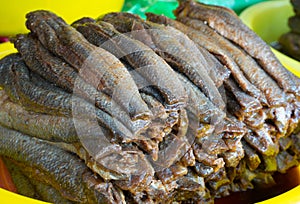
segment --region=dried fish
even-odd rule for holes
[[[208,100],[208,99],[194,84],[181,74],[177,74],[177,75],[181,82],[184,86],[188,95],[188,99],[187,110],[192,113],[197,117],[197,123],[201,122],[214,125],[224,119],[225,115],[225,113],[212,104],[212,102]]]
[[[128,127],[133,134],[137,134],[143,130],[149,123],[149,121],[144,121],[142,124],[141,120],[137,121],[131,121],[129,116],[112,98],[90,85],[88,81],[84,81],[76,71],[69,65],[64,61],[57,57],[52,54],[42,46],[40,42],[31,35],[18,35],[14,40],[15,47],[16,47],[30,70],[38,74],[44,78],[60,87],[68,92],[83,98],[84,99],[102,110],[118,120]],[[74,107],[73,109],[78,108]]]
[[[24,169],[36,169],[31,172],[34,177],[48,183],[59,191],[60,191],[63,196],[69,200],[84,203],[95,202],[122,203],[122,196],[119,191],[115,190],[113,186],[109,183],[104,182],[103,180],[93,174],[79,158],[57,147],[50,145],[43,141],[31,138],[21,133],[1,127],[0,128],[0,137],[1,143],[0,154],[21,163],[25,165]],[[110,190],[112,194],[108,193]],[[49,158],[53,158],[50,161]]]
[[[13,63],[18,65],[18,67],[11,66],[12,72],[13,70],[15,75],[14,81],[19,99],[18,103],[26,109],[31,111],[55,115],[70,117],[78,117],[90,120],[98,120],[99,123],[105,127],[111,130],[115,136],[115,140],[118,140],[122,142],[128,142],[128,140],[136,139],[131,131],[126,127],[118,120],[116,118],[112,118],[111,116],[99,109],[95,109],[95,107],[84,100],[66,92],[62,92],[56,87],[47,86],[47,89],[44,87],[37,86],[30,81],[29,71],[23,61],[17,61]],[[137,126],[141,122],[137,119]],[[82,124],[79,121],[78,124]],[[136,135],[135,136],[140,137]]]
[[[169,67],[167,63],[163,60],[149,48],[142,43],[118,32],[113,26],[105,22],[99,21],[96,23],[91,23],[79,24],[79,22],[74,25],[78,31],[82,33],[90,42],[107,50],[120,58],[125,58],[128,63],[133,67],[135,71],[141,75],[146,81],[144,86],[150,85],[156,87],[163,95],[169,106],[182,106],[185,104],[186,98],[183,87],[179,85],[180,83],[173,70]]]
[[[59,116],[55,116],[42,114],[29,112],[25,110],[20,106],[10,101],[7,96],[3,90],[0,91],[0,125],[17,130],[29,135],[32,136],[51,141],[61,141],[69,143],[75,142],[79,141],[73,119],[65,117]],[[83,127],[84,126],[88,125],[88,121],[81,121]]]
[[[122,26],[124,20],[127,26],[127,32],[136,31],[132,36],[150,47],[176,69],[183,73],[203,91],[217,107],[224,109],[225,105],[215,85],[208,75],[205,67],[205,59],[196,46],[188,37],[179,31],[171,27],[166,27],[143,20],[132,14],[116,13],[111,13],[105,15],[101,20],[111,23],[118,30],[122,32],[118,25]],[[150,36],[147,38],[151,38],[151,41],[145,41],[144,34]],[[143,32],[138,32],[141,30],[146,30]]]
[[[14,74],[10,68],[15,62],[16,61],[20,60],[20,56],[17,54],[12,54],[5,57],[0,60],[0,75],[1,73],[0,82],[0,88],[5,90],[5,91],[9,96],[12,100],[16,101],[20,100],[19,96],[18,96],[16,88],[13,80],[10,80],[13,78]]]
[[[180,5],[174,12],[176,16],[181,17],[185,17],[185,16],[201,20],[205,22],[214,29],[222,35],[231,40],[241,47],[259,62],[264,70],[273,78],[277,81],[278,85],[287,92],[291,92],[298,96],[299,96],[299,87],[295,86],[295,81],[290,79],[288,72],[279,61],[271,50],[269,46],[248,27],[244,24],[234,12],[228,8],[210,5],[208,5],[190,0],[180,1]]]
[[[17,98],[12,97],[11,99],[19,103],[27,109],[38,112],[54,114],[65,116],[71,116],[71,109],[70,104],[71,105],[70,97],[66,92],[64,95],[60,92],[49,87],[47,91],[44,88],[36,86],[31,82],[29,72],[27,67],[22,60],[18,54],[19,58],[12,63],[5,67],[6,71],[7,72],[3,75],[11,73],[14,75],[9,79],[14,83],[14,87],[16,91]],[[6,84],[3,85],[6,86]]]
[[[151,113],[147,106],[141,98],[138,92],[138,89],[127,70],[124,66],[115,56],[103,49],[90,44],[84,37],[71,26],[66,24],[63,19],[48,11],[36,11],[27,14],[27,18],[26,25],[39,39],[45,47],[55,54],[63,58],[75,68],[78,70],[81,77],[86,77],[87,80],[92,81],[97,88],[110,96],[112,96],[114,100],[122,106],[133,119],[143,119],[147,120],[151,117]]]
[[[274,184],[274,172],[283,172],[300,162],[299,123],[300,117],[299,92],[292,87],[300,85],[300,81],[295,75],[273,67],[278,75],[277,79],[266,71],[261,59],[252,56],[245,47],[237,43],[243,37],[237,36],[228,39],[212,28],[213,21],[203,22],[196,11],[203,5],[186,0],[181,2],[177,12],[177,21],[153,14],[147,14],[151,22],[129,13],[110,13],[99,19],[83,18],[69,25],[53,13],[46,11],[35,11],[27,15],[27,26],[32,33],[14,37],[13,41],[19,53],[8,56],[0,60],[0,155],[13,162],[35,191],[27,192],[29,196],[53,202],[68,203],[212,203],[215,198],[227,196],[232,192],[247,190],[255,186]],[[292,86],[285,89],[276,84],[288,75],[292,82],[286,84]],[[229,12],[217,6],[217,23]],[[207,18],[212,20],[215,7],[209,6],[208,12]],[[229,29],[241,27],[230,24]]]
[[[206,68],[210,76],[214,82],[216,86],[216,87],[220,88],[223,84],[226,79],[228,79],[231,73],[229,69],[225,66],[213,55],[205,49],[202,47],[198,46],[199,51],[202,53],[207,62],[208,66],[206,66]]]
[[[211,54],[205,49],[203,47],[197,46],[197,47],[202,54],[205,59],[207,63],[207,66],[205,66],[209,75],[214,82],[215,84],[218,88],[222,85],[224,80],[228,78],[230,74],[230,72],[225,66],[220,63],[216,57]],[[177,29],[189,36],[189,33],[185,32],[185,29],[181,27],[185,25],[180,25],[179,21],[178,23],[179,27],[174,26],[177,24],[170,19],[164,16],[157,15],[152,13],[146,13],[147,19],[148,20],[156,23],[168,25],[172,26]]]
[[[230,69],[231,73],[242,89],[248,93],[252,96],[260,100],[262,103],[267,104],[267,100],[266,100],[264,95],[252,84],[248,80],[233,59],[231,53],[219,46],[219,44],[215,42],[214,34],[205,34],[183,24],[179,22],[168,18],[163,16],[156,16],[148,13],[148,18],[152,21],[172,26],[180,30],[187,35],[198,45],[206,49],[211,53],[212,53],[218,57],[220,61]],[[182,18],[178,19],[181,20]]]
[[[267,131],[266,129],[262,129],[261,127],[261,129],[254,131],[256,132],[251,132],[247,133],[244,137],[245,141],[250,144],[253,148],[262,154],[268,156],[272,156],[279,152],[279,148],[276,143],[274,143],[270,135]]]
[[[274,80],[260,67],[254,59],[242,50],[225,38],[217,33],[211,28],[203,22],[199,20],[188,18],[178,18],[178,20],[202,33],[207,36],[208,36],[217,44],[222,47],[222,49],[227,52],[239,67],[247,79],[254,85],[261,90],[266,97],[269,104],[273,106],[285,104],[286,100],[285,93],[280,88]],[[272,87],[272,89],[269,88]]]

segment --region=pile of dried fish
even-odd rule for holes
[[[243,191],[262,185],[274,183],[273,173],[284,172],[300,163],[300,137],[299,133],[300,109],[300,80],[282,66],[265,43],[240,21],[233,11],[226,8],[187,1],[181,1],[175,12],[176,20],[149,13],[146,21],[130,13],[110,13],[98,19],[82,18],[69,26],[63,19],[48,11],[35,11],[28,14],[26,24],[31,33],[18,35],[11,40],[19,52],[5,57],[0,62],[0,126],[0,152],[11,172],[19,193],[36,198],[57,203],[165,203],[178,202],[213,203],[215,198],[226,196],[233,192]]]

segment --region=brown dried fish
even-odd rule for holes
[[[215,43],[215,39],[213,36],[216,34],[205,34],[197,30],[187,26],[177,21],[168,18],[164,16],[159,16],[151,14],[148,14],[148,18],[152,21],[172,26],[180,30],[187,35],[198,45],[206,49],[211,53],[218,57],[220,61],[230,69],[231,73],[242,89],[248,93],[252,96],[260,100],[262,103],[267,104],[267,101],[264,95],[252,84],[248,80],[240,69],[239,67],[233,59],[231,53],[219,46],[219,43]],[[183,18],[179,18],[180,21]],[[193,23],[188,25],[194,25]],[[186,21],[183,22],[187,23]]]
[[[217,107],[224,109],[225,105],[215,85],[208,75],[206,70],[204,67],[205,60],[203,56],[199,51],[196,45],[184,34],[178,30],[171,27],[167,27],[143,20],[135,15],[127,13],[108,13],[101,20],[108,22],[114,25],[115,28],[121,32],[124,32],[124,23],[127,27],[126,28],[127,32],[135,31],[131,36],[147,45],[157,53],[171,65],[183,73],[200,88]],[[148,38],[143,37],[148,35]]]
[[[22,60],[20,56],[21,55],[13,54],[6,57],[7,58],[12,57],[16,60],[4,67],[5,71],[3,71],[4,76],[9,76],[11,72],[12,75],[10,79],[14,84],[15,91],[18,97],[16,98],[12,97],[11,99],[25,107],[26,109],[31,110],[36,112],[47,113],[65,116],[71,116],[71,109],[72,111],[70,97],[66,92],[64,95],[58,90],[50,87],[46,91],[43,87],[35,86],[31,81],[28,68],[27,67]],[[17,55],[18,59],[14,56],[11,55]],[[4,83],[3,86],[7,86]]]
[[[189,112],[194,114],[197,118],[197,123],[201,122],[204,123],[214,125],[224,119],[225,115],[225,113],[219,109],[210,101],[208,99],[195,85],[184,76],[180,74],[177,74],[177,75],[181,82],[184,86],[188,95],[188,100],[187,107],[186,107]]]
[[[214,55],[209,52],[205,48],[198,46],[199,51],[201,52],[206,60],[207,64],[206,68],[210,76],[214,82],[216,86],[216,87],[220,88],[223,84],[226,79],[228,79],[231,73],[229,69],[220,62]]]
[[[149,121],[140,122],[142,120],[136,121],[132,121],[127,113],[109,96],[98,90],[94,87],[90,85],[88,81],[84,81],[77,72],[73,68],[60,58],[55,56],[45,49],[40,42],[31,35],[17,35],[14,41],[15,46],[18,50],[28,67],[31,71],[36,73],[46,79],[50,82],[55,84],[68,92],[83,98],[84,99],[107,113],[121,122],[127,127],[128,127],[133,134],[137,134],[143,130],[149,123]]]
[[[65,117],[48,115],[30,112],[26,111],[20,106],[10,101],[4,90],[0,90],[0,125],[17,130],[29,135],[32,136],[51,141],[61,141],[69,143],[75,142],[79,141],[73,119]],[[88,125],[88,121],[81,121],[83,126]]]
[[[163,95],[168,105],[180,108],[181,106],[185,105],[186,99],[186,95],[184,94],[184,90],[174,72],[163,59],[162,59],[153,51],[142,43],[118,32],[113,26],[103,21],[99,21],[96,23],[89,23],[81,24],[79,20],[74,25],[78,31],[82,33],[90,42],[107,50],[120,58],[124,58],[134,69],[138,73],[145,79],[144,86],[150,85],[156,87]]]
[[[174,12],[176,16],[181,17],[189,17],[197,19],[204,21],[211,27],[225,37],[231,40],[240,46],[253,57],[259,62],[264,70],[274,79],[275,79],[281,88],[288,92],[291,92],[298,96],[299,96],[299,87],[295,86],[295,81],[290,79],[288,72],[279,61],[271,50],[269,46],[248,27],[244,24],[234,12],[233,10],[223,7],[218,6],[208,5],[190,0],[180,1],[180,5]]]
[[[112,97],[116,102],[120,104],[133,119],[143,119],[147,120],[151,117],[151,113],[147,106],[141,98],[134,82],[127,70],[124,66],[115,56],[103,49],[90,44],[84,37],[71,26],[66,24],[63,19],[48,11],[40,11],[42,10],[29,13],[26,17],[27,18],[26,25],[39,39],[45,47],[55,54],[63,58],[75,68],[79,71],[80,76],[89,81],[100,90]]]
[[[133,133],[124,125],[120,121],[99,109],[96,109],[93,105],[88,103],[88,102],[69,93],[62,91],[56,87],[52,86],[38,86],[31,82],[28,69],[24,63],[21,60],[13,62],[14,64],[5,69],[11,69],[14,75],[13,81],[16,88],[15,88],[19,98],[18,102],[14,97],[13,99],[26,109],[31,111],[55,115],[60,115],[68,117],[72,117],[78,119],[96,120],[103,126],[109,129],[116,137],[112,139],[122,142],[128,142],[142,137]],[[137,124],[133,124],[134,128],[142,126],[143,128],[144,120],[136,120]],[[80,120],[77,124],[81,124]],[[19,67],[13,65],[15,64]]]
[[[33,177],[48,183],[59,191],[66,198],[72,201],[84,203],[96,202],[97,203],[105,202],[110,203],[123,203],[121,192],[114,189],[111,183],[105,182],[100,178],[94,175],[86,166],[82,161],[75,156],[55,146],[53,146],[43,141],[29,137],[21,133],[1,127],[0,128],[0,154],[21,163],[25,165],[23,169],[35,169],[31,172]]]
[[[189,18],[184,17],[182,18],[178,18],[178,20],[202,33],[208,36],[225,51],[227,52],[239,67],[244,74],[247,79],[254,85],[263,92],[268,102],[272,106],[281,105],[285,105],[287,98],[284,93],[273,79],[260,67],[254,59],[242,50],[225,38],[217,33],[211,28],[200,20]]]
[[[269,156],[273,156],[278,153],[279,149],[279,146],[275,143],[273,141],[271,137],[271,136],[266,129],[267,128],[262,128],[258,130],[256,130],[253,132],[251,131],[244,136],[245,141],[250,145],[256,150],[263,155]]]

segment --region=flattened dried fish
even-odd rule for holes
[[[87,77],[89,81],[94,81],[94,84],[97,88],[110,96],[113,96],[114,100],[122,106],[133,119],[146,119],[151,117],[151,113],[147,106],[141,98],[134,82],[127,70],[124,66],[115,56],[103,49],[90,44],[83,36],[72,27],[68,25],[60,18],[51,12],[45,11],[36,11],[27,14],[27,18],[26,25],[39,39],[45,47],[55,54],[63,58],[75,68],[79,71],[81,77]]]
[[[291,92],[299,96],[299,87],[295,86],[295,81],[290,79],[288,71],[287,71],[275,56],[268,45],[240,20],[233,10],[223,7],[208,5],[190,0],[185,1],[180,1],[180,5],[174,12],[176,16],[181,17],[189,17],[201,20],[206,22],[209,26],[213,28],[222,35],[229,39],[233,41],[240,46],[259,62],[264,70],[271,76],[275,79],[281,88],[288,92]]]
[[[225,105],[215,85],[208,75],[206,70],[204,67],[205,60],[203,56],[199,51],[196,45],[185,35],[179,31],[171,27],[163,26],[139,19],[138,17],[132,14],[115,13],[111,13],[106,15],[101,19],[114,25],[116,29],[122,32],[121,28],[125,28],[123,22],[126,20],[127,32],[136,31],[131,36],[141,41],[153,49],[172,66],[182,72],[202,90],[217,107],[224,109]],[[144,38],[143,35],[149,35],[148,38],[151,38],[151,41]],[[142,33],[138,31],[142,29]]]

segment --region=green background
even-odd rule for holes
[[[176,8],[178,4],[176,0],[126,0],[123,7],[122,11],[124,11],[134,13],[139,15],[144,18],[145,18],[144,12],[152,12],[158,14],[163,14],[169,17],[174,18],[172,11]],[[216,5],[219,5],[231,8],[232,9],[238,14],[244,9],[256,3],[264,1],[265,0],[199,0],[199,2]]]

